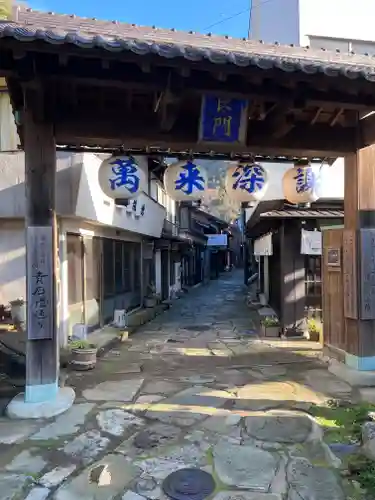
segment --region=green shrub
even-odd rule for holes
[[[91,343],[86,340],[78,340],[71,342],[69,345],[70,349],[92,349],[96,348],[96,345]]]
[[[279,321],[277,317],[275,316],[267,316],[269,317],[265,317],[261,322],[261,324],[265,327],[272,327],[279,326]]]

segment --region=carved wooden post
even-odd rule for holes
[[[25,91],[24,127],[25,165],[26,205],[26,232],[27,266],[26,276],[27,290],[27,331],[28,337],[26,359],[26,384],[25,401],[31,404],[55,399],[58,391],[58,343],[56,323],[56,279],[55,270],[56,248],[55,182],[56,168],[56,150],[52,124],[44,120],[43,111],[37,107],[42,104],[33,91]]]
[[[57,246],[56,233],[55,197],[56,151],[52,121],[47,120],[43,100],[43,93],[40,87],[39,92],[35,89],[26,89],[24,95],[23,129],[25,156],[25,174],[26,208],[25,226],[26,236],[26,276],[27,298],[27,339],[26,362],[26,383],[25,394],[19,394],[8,405],[7,412],[10,417],[21,418],[47,418],[60,414],[73,404],[75,395],[73,389],[66,387],[59,389],[58,384],[59,358],[59,343],[56,320],[57,313],[56,300],[56,250]]]
[[[375,144],[359,150],[355,153],[345,158],[345,197],[344,201],[345,213],[345,228],[343,238],[343,266],[344,310],[346,333],[345,362],[349,367],[364,371],[375,369],[375,224]]]

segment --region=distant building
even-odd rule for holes
[[[142,308],[147,295],[152,288],[164,301],[175,297],[183,286],[191,286],[210,278],[210,251],[206,252],[207,237],[204,224],[191,235],[191,222],[184,228],[181,223],[181,211],[176,202],[165,192],[161,174],[165,167],[163,158],[136,157],[140,168],[145,171],[149,181],[146,190],[126,206],[117,204],[103,193],[98,183],[98,171],[104,156],[91,153],[57,152],[57,175],[56,206],[59,242],[56,263],[58,274],[58,325],[60,341],[63,345],[76,328],[85,327],[88,332],[114,321],[115,311],[124,311],[131,314]],[[0,81],[0,304],[6,305],[11,301],[26,296],[25,199],[25,174],[24,153],[19,150],[19,138],[5,80]],[[212,216],[208,216],[207,226],[210,232],[221,232],[222,222],[212,225]],[[192,225],[197,217],[204,221],[205,213],[190,207]]]
[[[359,53],[368,52],[367,42],[356,42],[365,40],[371,43],[375,38],[373,23],[375,16],[375,3],[367,0],[358,0],[354,2],[350,0],[276,0],[269,1],[258,0],[252,0],[251,12],[250,32],[251,38],[270,43],[291,44],[330,49],[342,48],[340,40],[351,40],[353,44],[349,49]]]

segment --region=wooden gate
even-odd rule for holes
[[[344,316],[343,265],[343,228],[323,230],[323,295],[322,299],[323,311],[323,330],[324,346],[345,350],[346,344],[346,336]]]

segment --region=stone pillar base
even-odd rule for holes
[[[36,419],[45,418],[45,419],[53,417],[63,413],[69,409],[73,404],[75,399],[75,393],[73,389],[69,387],[63,387],[65,388],[60,388],[55,398],[48,401],[33,403],[25,402],[25,394],[21,393],[16,396],[12,400],[8,405],[6,409],[6,414],[9,418],[16,419]]]

